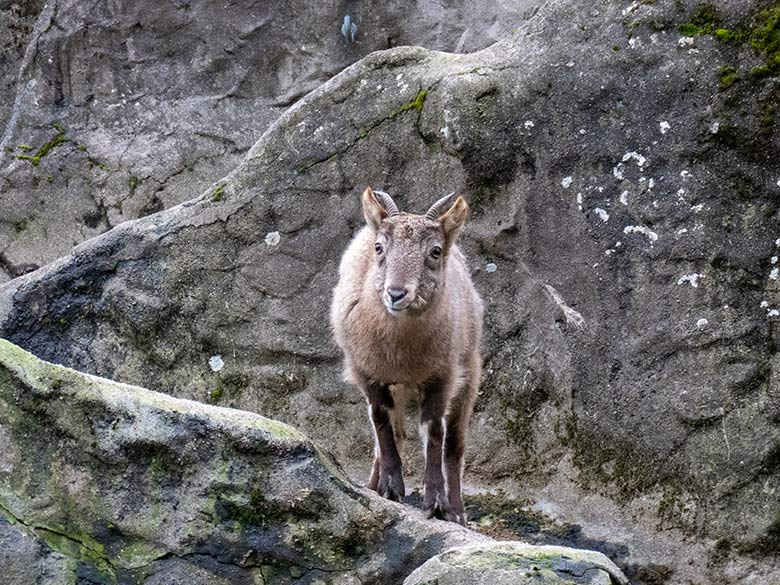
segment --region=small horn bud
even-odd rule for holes
[[[455,191],[437,200],[426,213],[425,218],[430,220],[435,221],[443,214],[446,208],[451,201],[455,195]]]
[[[400,213],[397,206],[388,193],[382,191],[374,190],[374,193],[377,199],[385,209],[387,212],[389,217],[392,217]]]

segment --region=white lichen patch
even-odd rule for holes
[[[636,1],[633,1],[629,6],[622,10],[622,15],[625,16],[638,9],[640,5],[640,3]]]
[[[671,126],[670,125],[668,121],[661,121],[659,125],[661,134],[666,134],[669,130]]]
[[[709,132],[712,134],[717,134],[719,129],[719,123],[718,121],[714,121],[709,127]],[[780,180],[779,183],[780,185]]]
[[[772,256],[770,260],[771,265],[772,264],[776,264],[778,261],[778,256]]]
[[[603,221],[606,222],[608,221],[610,216],[609,216],[608,212],[601,208],[597,207],[594,209],[594,213]]]
[[[221,370],[225,365],[223,360],[220,355],[211,356],[208,362],[209,366],[212,371],[217,372]]]
[[[769,278],[772,280],[778,280],[778,277],[780,277],[780,268],[773,268],[769,274]]]
[[[396,80],[398,81],[397,86],[400,90],[401,94],[405,93],[408,89],[409,88],[409,84],[408,83],[403,81],[402,78],[403,78],[403,74],[401,73],[396,76]]]
[[[567,322],[575,325],[576,327],[581,328],[585,325],[585,320],[580,313],[570,307],[565,303],[560,294],[554,287],[546,283],[544,287],[554,301],[562,310]]]
[[[449,136],[450,132],[448,126],[446,126],[440,129],[440,133],[444,136],[445,139],[449,139]]]
[[[680,173],[680,177],[684,179],[682,180],[686,180],[690,178],[691,176],[690,172],[687,170],[682,170]]]
[[[578,210],[580,211],[584,210],[582,205],[583,201],[582,193],[578,191],[576,198],[576,199],[578,206]]]
[[[622,231],[626,234],[641,234],[646,236],[650,240],[651,244],[657,241],[659,237],[657,233],[644,226],[630,225],[623,228],[625,229]]]
[[[569,188],[573,182],[573,178],[571,176],[567,176],[562,179],[561,184],[564,188]]]
[[[679,38],[677,43],[680,48],[692,47],[694,43],[694,38],[685,36],[686,37],[681,37]]]
[[[632,159],[636,161],[640,169],[644,166],[646,162],[646,158],[640,154],[635,151],[631,151],[624,154],[622,158],[622,162],[627,162]]]
[[[763,308],[767,308],[768,306],[768,302],[765,300],[764,300],[760,303],[760,307]]]
[[[770,309],[772,310],[768,310],[767,315],[769,317],[776,317],[780,316],[780,311],[777,309]]]
[[[526,129],[530,129],[534,127],[535,125],[533,121],[531,120],[527,120],[524,122],[524,126]]]
[[[267,246],[275,246],[279,244],[281,239],[280,235],[278,231],[274,231],[269,233],[265,236],[264,240]]]
[[[697,322],[696,324],[697,328],[702,329],[706,328],[708,325],[708,320],[705,318],[700,318]]]
[[[624,167],[623,163],[618,163],[618,165],[613,168],[613,176],[618,180],[623,180],[624,178],[623,171]]]
[[[629,43],[628,43],[630,48],[635,49],[642,47],[642,43],[640,39],[636,37],[631,37],[633,38],[629,39]]]
[[[485,265],[485,272],[488,273],[492,273],[496,272],[498,266],[494,263],[489,263]]]
[[[780,177],[777,181],[777,183],[776,183],[779,188],[780,186]]]
[[[699,280],[707,277],[703,274],[699,273],[693,273],[691,274],[683,275],[678,279],[677,284],[681,285],[687,282],[694,288],[698,288],[699,284]]]
[[[677,235],[682,235],[688,232],[688,229],[686,228],[681,228],[674,233]]]
[[[650,178],[648,182],[648,189],[652,189],[654,187],[655,183],[654,179],[652,178]]]
[[[620,194],[619,198],[619,202],[627,207],[628,203],[628,198],[629,192],[626,190]]]
[[[704,204],[700,203],[701,204],[694,205],[690,207],[690,210],[694,212],[695,213],[697,213],[703,210],[704,206]]]

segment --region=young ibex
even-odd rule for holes
[[[468,205],[460,195],[452,204],[454,193],[437,201],[424,216],[401,213],[389,195],[366,187],[361,198],[366,225],[352,240],[341,260],[339,282],[335,288],[330,316],[335,338],[345,357],[345,377],[364,391],[375,433],[375,457],[368,487],[391,500],[399,500],[406,494],[397,442],[403,439],[403,410],[408,392],[417,389],[421,412],[420,425],[425,458],[423,507],[429,515],[465,524],[461,485],[465,437],[481,379],[480,345],[483,309],[456,241],[467,217]]]

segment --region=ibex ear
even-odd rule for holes
[[[443,228],[448,246],[455,242],[459,234],[467,219],[469,207],[466,201],[462,196],[458,196],[455,202],[445,214],[438,219]]]
[[[367,224],[376,231],[384,218],[388,217],[388,212],[380,203],[371,187],[369,186],[362,192],[362,206],[363,214]]]

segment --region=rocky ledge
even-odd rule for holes
[[[428,559],[454,547],[490,543],[485,537],[448,522],[428,521],[414,508],[386,501],[352,483],[332,457],[292,427],[252,413],[202,404],[107,380],[44,362],[5,340],[0,341],[0,561],[6,585],[90,583],[210,583],[355,583],[399,583]],[[506,563],[524,567],[535,562],[538,547],[503,549],[494,571],[502,571]],[[608,569],[618,583],[626,583],[619,571],[602,554],[588,552],[585,561]],[[450,551],[438,564],[449,562],[463,554]],[[579,551],[561,549],[577,560]],[[485,555],[477,560],[485,567]]]

